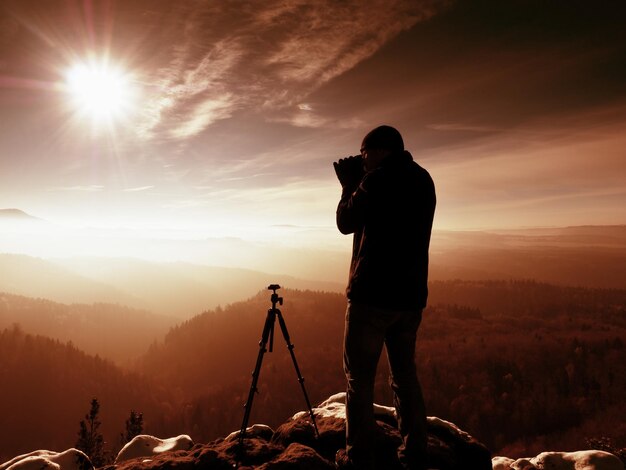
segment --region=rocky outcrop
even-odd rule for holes
[[[180,435],[176,437],[165,439],[161,439],[148,435],[138,435],[125,445],[118,454],[115,463],[117,463],[142,457],[146,458],[166,452],[182,450],[189,450],[194,444],[191,438],[187,435]]]
[[[544,452],[533,458],[523,458],[515,460],[509,458],[497,456],[493,458],[493,470],[585,470],[624,470],[624,466],[619,458],[612,454],[607,452],[596,450],[586,450],[574,452]]]
[[[119,462],[115,470],[154,469],[231,469],[237,467],[241,469],[259,468],[265,470],[279,470],[296,469],[325,470],[334,468],[334,458],[337,450],[345,447],[345,393],[334,395],[314,409],[319,436],[315,432],[307,412],[298,413],[274,431],[266,426],[253,426],[247,432],[243,447],[239,447],[238,432],[208,444],[197,444],[188,451],[169,452],[158,455]],[[491,470],[491,456],[489,451],[480,443],[451,423],[435,418],[428,418],[429,440],[428,444],[429,466],[443,470],[469,469],[478,470]],[[396,450],[401,441],[393,408],[375,405],[375,415],[377,420],[376,457],[376,468],[393,470],[400,467],[396,455]]]
[[[39,450],[26,454],[20,455],[0,465],[0,470],[93,470],[94,467],[88,457],[82,452],[76,449],[72,448],[62,452],[58,452],[46,450]]]
[[[189,436],[184,435],[168,439],[160,439],[150,436],[138,436],[121,451],[114,464],[102,470],[230,470],[237,468],[244,470],[329,470],[334,468],[334,458],[337,450],[345,447],[345,394],[336,394],[313,409],[319,433],[317,437],[307,412],[300,412],[274,430],[264,425],[255,425],[247,429],[243,446],[239,445],[239,431],[207,444],[193,444]],[[616,456],[602,451],[556,452],[545,452],[533,458],[515,460],[504,457],[491,457],[489,450],[474,438],[451,423],[431,416],[428,420],[428,467],[441,470],[565,470],[624,470],[624,466]],[[85,455],[74,449],[61,453],[39,451],[17,457],[1,465],[0,470],[89,470],[93,468]],[[377,435],[375,442],[376,468],[391,470],[400,469],[395,452],[401,441],[394,408],[376,405]]]

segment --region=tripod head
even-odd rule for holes
[[[272,308],[275,309],[276,307],[276,302],[283,306],[283,298],[278,295],[276,291],[281,288],[280,285],[276,284],[272,284],[267,287],[268,290],[272,290],[273,292],[271,296]]]

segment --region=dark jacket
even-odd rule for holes
[[[436,200],[434,184],[428,172],[413,161],[411,154],[407,151],[390,155],[384,160],[379,167],[365,174],[357,188],[344,188],[337,210],[337,225],[342,234],[354,233],[353,248],[347,296],[350,300],[392,310],[422,310],[426,305],[428,291],[427,286],[429,257],[428,253]]]

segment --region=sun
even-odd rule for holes
[[[136,98],[132,75],[121,68],[104,61],[99,62],[91,61],[92,62],[76,63],[67,70],[65,85],[73,106],[81,114],[91,118],[95,121],[114,121],[127,117],[132,112]]]

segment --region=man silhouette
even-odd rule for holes
[[[336,463],[341,468],[373,468],[373,451],[376,427],[373,412],[373,393],[377,364],[384,344],[386,348],[390,370],[390,380],[403,443],[398,450],[399,462],[407,469],[425,469],[426,442],[426,416],[423,398],[415,367],[415,349],[416,335],[427,299],[428,253],[436,201],[434,184],[428,172],[417,164],[406,150],[400,133],[391,126],[380,126],[368,133],[362,141],[361,156],[344,158],[333,164],[343,192],[337,209],[337,226],[342,234],[353,234],[353,246],[349,280],[346,292],[348,300],[344,338],[344,369],[347,381],[346,412],[346,449],[337,452]]]

